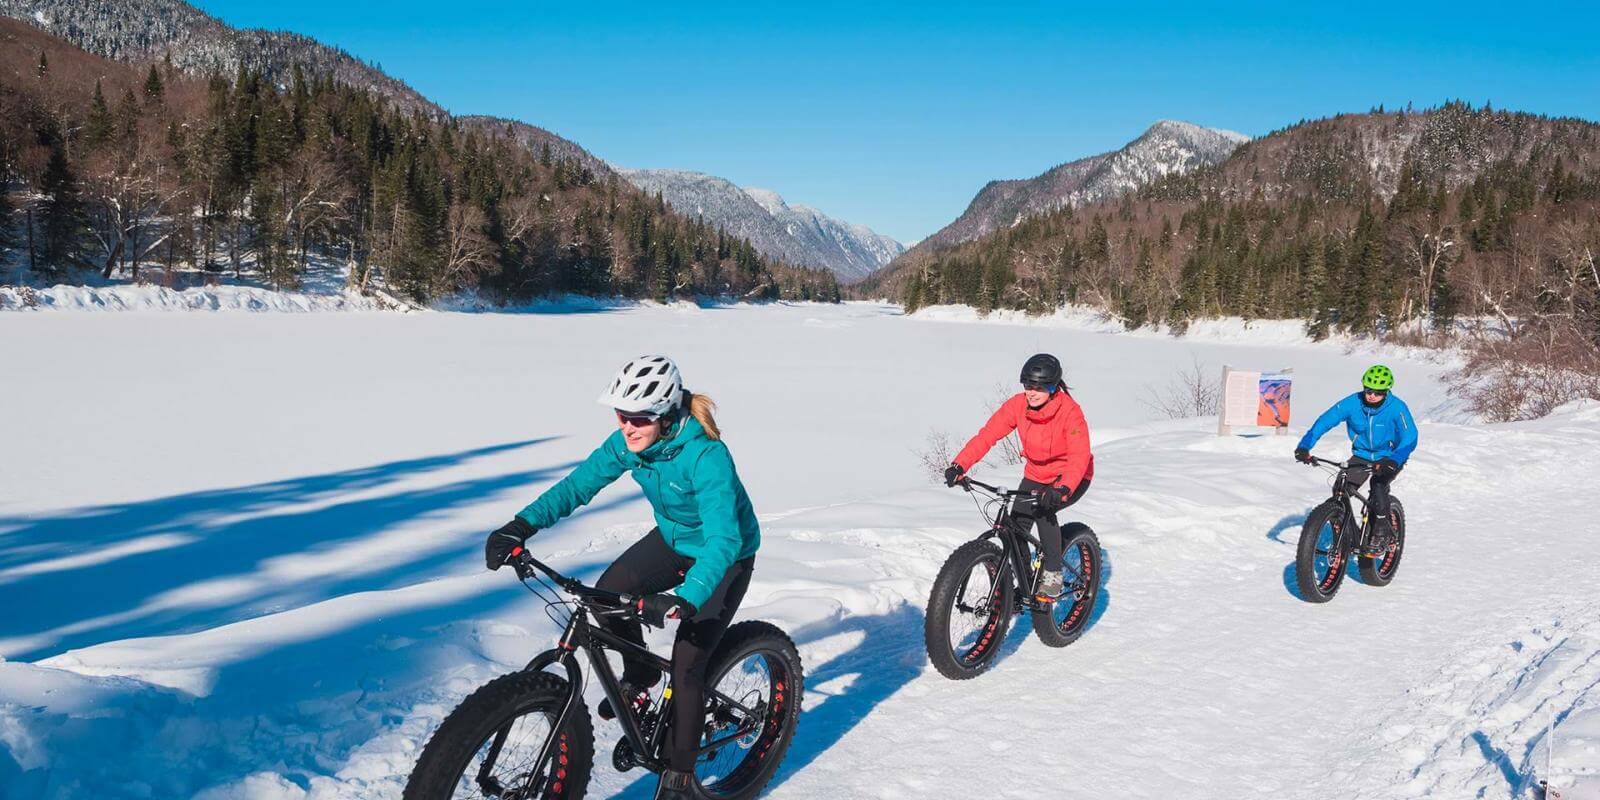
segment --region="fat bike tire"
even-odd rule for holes
[[[925,644],[931,663],[940,674],[952,680],[966,680],[979,676],[991,666],[1006,637],[1013,613],[1012,570],[1006,568],[1002,549],[990,541],[980,539],[966,542],[952,554],[941,568],[931,591],[925,622]]]
[[[1329,502],[1318,506],[1309,515],[1302,528],[1298,545],[1295,571],[1297,587],[1303,600],[1313,603],[1325,603],[1333,598],[1341,586],[1347,571],[1351,551],[1345,526],[1349,523],[1344,508],[1337,503]]]
[[[760,716],[750,733],[699,756],[695,770],[698,797],[714,800],[745,800],[756,797],[773,777],[793,739],[799,719],[804,691],[803,667],[798,651],[789,636],[776,626],[760,621],[742,621],[729,628],[707,664],[707,684],[749,708],[759,709]],[[727,737],[739,729],[736,721],[708,694],[703,746]]]
[[[583,797],[589,782],[593,756],[593,736],[591,722],[581,697],[570,719],[560,731],[553,730],[570,693],[567,679],[545,672],[520,672],[501,676],[477,689],[449,714],[425,746],[403,792],[403,800],[454,800],[495,797],[505,800],[570,800]],[[497,792],[487,793],[477,781],[481,763],[505,731],[491,776],[501,786]],[[551,735],[558,737],[554,753],[535,780],[536,788],[526,795],[522,793],[538,753]]]
[[[1036,609],[1031,614],[1034,630],[1041,642],[1051,647],[1065,647],[1076,641],[1085,631],[1097,601],[1102,579],[1103,555],[1096,534],[1084,523],[1071,523],[1063,527],[1063,593],[1050,607]]]
[[[1391,583],[1399,567],[1405,544],[1405,519],[1403,507],[1398,499],[1390,498],[1390,524],[1395,536],[1395,543],[1392,549],[1375,557],[1364,557],[1359,560],[1359,573],[1364,584],[1381,587]]]

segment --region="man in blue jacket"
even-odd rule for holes
[[[1343,421],[1352,445],[1352,454],[1346,474],[1350,489],[1358,489],[1370,476],[1372,483],[1368,501],[1369,518],[1371,522],[1370,550],[1374,553],[1384,552],[1394,544],[1394,534],[1390,527],[1390,486],[1418,444],[1418,430],[1409,409],[1401,399],[1392,395],[1394,375],[1388,366],[1376,365],[1367,369],[1362,378],[1362,391],[1346,397],[1318,417],[1295,449],[1295,458],[1303,463],[1311,463],[1310,449],[1323,436]]]

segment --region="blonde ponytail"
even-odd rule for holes
[[[707,437],[712,440],[720,440],[720,431],[712,414],[716,406],[714,401],[706,395],[691,392],[688,405],[690,413],[701,425]]]

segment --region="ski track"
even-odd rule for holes
[[[741,449],[750,419],[730,435],[744,475],[773,454],[792,457],[792,436],[835,451],[783,477],[801,487],[766,489],[790,502],[763,509],[764,545],[741,617],[775,620],[792,634],[804,658],[808,691],[799,734],[770,793],[771,798],[1034,797],[1348,798],[1529,797],[1547,759],[1569,780],[1600,780],[1600,566],[1589,555],[1593,505],[1572,478],[1600,473],[1600,404],[1575,404],[1540,422],[1493,426],[1423,422],[1423,448],[1395,486],[1408,514],[1408,549],[1394,584],[1378,590],[1351,576],[1331,603],[1311,606],[1294,596],[1292,558],[1304,514],[1327,496],[1327,475],[1289,462],[1292,437],[1216,438],[1205,421],[1141,424],[1107,410],[1092,491],[1065,516],[1090,523],[1105,546],[1104,586],[1087,634],[1067,649],[1044,648],[1019,616],[994,668],[973,681],[948,682],[929,667],[922,643],[923,606],[940,564],[983,525],[967,495],[911,480],[873,483],[817,476],[852,468],[840,459],[914,460],[903,441],[855,444],[832,428],[779,432],[778,443]],[[548,647],[556,627],[507,575],[474,567],[480,535],[566,470],[590,443],[575,435],[416,457],[350,469],[337,459],[290,452],[284,462],[330,465],[312,477],[254,483],[178,474],[175,486],[199,489],[148,501],[135,485],[111,505],[50,500],[67,462],[41,449],[37,498],[0,497],[0,597],[30,610],[0,627],[0,681],[0,798],[130,797],[277,800],[397,797],[422,742],[470,690]],[[631,485],[536,540],[546,561],[590,579],[650,526]],[[920,325],[924,336],[973,327],[880,318],[859,307],[737,310],[757,338],[773,318],[812,334],[876,335]],[[598,722],[592,797],[648,798],[653,782],[609,767],[617,727]],[[619,324],[699,324],[698,316],[649,309],[623,312]],[[1037,332],[986,325],[983,337],[1031,343]],[[1083,347],[1120,340],[1095,331],[1058,334]],[[137,436],[101,425],[95,435],[137,446]],[[1017,468],[988,465],[985,477],[1015,481]],[[982,411],[939,412],[975,428]],[[23,474],[0,454],[0,476]],[[1337,356],[1305,350],[1302,363]]]

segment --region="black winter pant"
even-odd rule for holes
[[[1373,467],[1375,462],[1353,456],[1348,462],[1346,473],[1346,485],[1352,490],[1358,489],[1371,477],[1371,485],[1368,495],[1368,504],[1369,518],[1383,521],[1386,530],[1390,512],[1390,487],[1394,479],[1398,476],[1399,470],[1381,477],[1375,475]]]
[[[1064,544],[1056,514],[1043,512],[1030,498],[1022,497],[1013,505],[1012,514],[1024,527],[1031,525],[1036,526],[1041,544],[1044,567],[1053,571],[1061,569]],[[1051,485],[1024,478],[1017,489],[1026,493],[1046,489]],[[1078,502],[1088,489],[1091,481],[1084,479],[1066,501],[1068,507]]]
[[[692,771],[703,727],[706,670],[711,655],[727,629],[747,589],[753,569],[754,556],[732,563],[721,582],[693,618],[680,621],[672,654],[673,717],[671,738],[667,744],[669,766],[676,771]],[[667,591],[679,586],[694,560],[673,550],[657,528],[652,530],[610,565],[596,583],[600,589],[642,596]],[[624,658],[623,679],[637,686],[650,687],[660,679],[660,671],[650,664]],[[639,621],[608,619],[602,624],[614,634],[642,644],[642,630]]]

